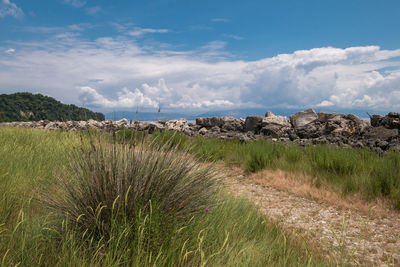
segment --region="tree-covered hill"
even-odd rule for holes
[[[0,94],[0,122],[23,121],[29,121],[48,120],[52,121],[56,120],[60,121],[77,120],[86,120],[91,119],[100,120],[104,120],[104,115],[101,113],[95,113],[85,108],[81,108],[74,105],[65,105],[51,97],[40,95],[42,94],[20,93],[15,93],[13,94]]]

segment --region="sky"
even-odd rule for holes
[[[166,111],[188,112],[231,109],[257,108],[304,109],[309,108],[337,110],[400,111],[400,1],[340,0],[269,1],[265,0],[242,1],[230,0],[211,1],[171,0],[136,1],[122,0],[0,0],[0,93],[29,92],[51,96],[64,103],[87,107],[97,111],[132,110],[155,111],[160,107]]]

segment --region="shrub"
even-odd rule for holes
[[[88,143],[83,143],[70,154],[70,165],[64,174],[59,176],[54,191],[43,195],[43,202],[57,214],[65,216],[72,225],[83,232],[88,231],[98,237],[109,237],[114,223],[122,222],[134,225],[139,213],[147,213],[151,209],[156,210],[161,222],[167,224],[174,221],[181,223],[192,216],[198,211],[210,206],[215,191],[218,174],[211,165],[201,164],[185,151],[178,151],[176,147],[170,148],[163,146],[154,146],[150,147],[144,143],[135,147],[125,144],[111,144],[107,142],[102,142],[99,138]]]

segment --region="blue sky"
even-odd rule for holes
[[[361,1],[357,0],[339,1],[197,1],[170,0],[158,1],[98,0],[0,0],[0,93],[26,91],[50,95],[66,103],[72,103],[103,111],[114,109],[154,109],[160,106],[167,110],[201,110],[257,107],[266,108],[329,108],[361,109],[368,110],[400,110],[400,1]]]

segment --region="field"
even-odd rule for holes
[[[199,162],[184,151],[156,146],[155,142],[140,148],[114,142],[112,137],[88,133],[47,132],[41,130],[0,128],[0,258],[1,266],[91,266],[95,265],[114,266],[281,266],[318,266],[331,264],[317,250],[293,235],[285,232],[262,216],[253,205],[243,199],[236,198],[226,193],[216,185],[208,183],[184,167],[196,167],[199,174],[204,174],[211,179],[216,175],[210,165]],[[103,179],[119,188],[126,178],[135,171],[142,177],[134,177],[145,183],[144,190],[126,187],[125,195],[104,194],[112,187],[104,188]],[[157,175],[171,178],[179,176],[183,183],[189,181],[191,186],[167,188],[157,181],[147,188],[149,178],[157,166]],[[143,153],[137,162],[153,168],[136,165],[128,171],[127,158]],[[194,193],[191,189],[194,184],[199,192],[189,201],[178,201],[180,196]],[[170,201],[166,209],[157,194],[167,197]],[[132,195],[130,191],[139,196],[134,203],[130,202]],[[173,161],[175,168],[168,166]],[[102,160],[103,165],[96,164]],[[107,206],[106,201],[113,203]]]
[[[316,247],[292,233],[284,230],[260,213],[253,204],[242,198],[235,197],[225,191],[220,182],[224,175],[218,169],[217,161],[222,161],[229,166],[237,166],[253,173],[268,168],[308,173],[313,176],[312,185],[317,187],[326,184],[345,194],[360,193],[368,200],[379,198],[388,202],[394,209],[399,207],[399,174],[400,158],[398,154],[379,156],[369,151],[340,149],[323,146],[301,148],[261,141],[244,144],[237,141],[225,141],[199,138],[191,139],[171,132],[155,133],[149,138],[143,138],[142,134],[133,132],[119,132],[113,135],[90,132],[79,133],[56,131],[52,132],[32,129],[0,128],[0,266],[91,266],[95,265],[112,266],[325,266],[341,264],[343,259],[329,259]]]

